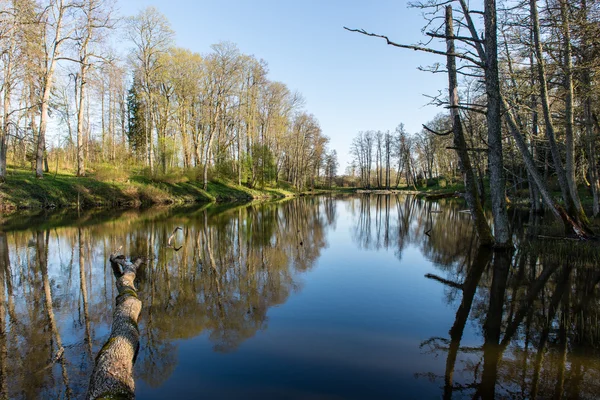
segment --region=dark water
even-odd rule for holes
[[[514,214],[516,251],[505,255],[477,249],[469,217],[458,202],[426,202],[411,196],[366,196],[358,197],[305,197],[278,203],[197,209],[164,209],[132,212],[45,216],[34,219],[11,218],[0,229],[0,397],[31,399],[83,398],[95,355],[108,336],[116,290],[107,256],[122,245],[123,254],[148,256],[149,262],[140,273],[138,285],[143,307],[140,323],[141,346],[135,369],[138,399],[192,398],[301,399],[517,398],[595,398],[600,396],[600,359],[598,352],[599,273],[593,268],[557,261],[523,242],[534,221]],[[176,226],[182,227],[173,240],[177,251],[165,245]]]

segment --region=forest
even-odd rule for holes
[[[337,165],[336,153],[327,149],[328,139],[323,133],[316,118],[305,109],[303,96],[280,82],[269,80],[267,61],[243,53],[231,42],[216,43],[202,55],[175,45],[175,34],[165,16],[152,7],[141,10],[137,15],[123,18],[117,14],[117,2],[102,0],[3,0],[0,4],[0,40],[2,48],[2,127],[0,135],[0,180],[5,181],[9,168],[31,169],[38,179],[49,173],[66,172],[80,177],[90,175],[102,180],[126,180],[136,173],[151,180],[172,182],[187,181],[200,182],[205,190],[211,179],[226,179],[251,188],[277,184],[280,179],[298,190],[312,186],[324,172],[335,175]]]

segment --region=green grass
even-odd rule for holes
[[[48,174],[42,179],[36,179],[31,171],[19,169],[9,169],[5,183],[0,183],[0,211],[10,211],[18,209],[57,208],[78,208],[87,209],[95,207],[136,207],[155,204],[175,204],[247,201],[260,198],[279,198],[293,196],[293,192],[279,188],[252,189],[224,180],[209,182],[206,192],[201,182],[184,181],[180,182],[155,181],[141,175],[135,175],[123,180],[105,181],[89,177],[77,177],[66,173]]]

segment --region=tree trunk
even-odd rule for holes
[[[537,95],[533,92],[530,97],[531,105],[530,103],[531,111],[531,130],[530,149],[535,165],[536,156],[537,152],[535,142],[538,135],[538,126]],[[530,206],[534,213],[538,213],[542,211],[542,205],[540,201],[540,193],[529,171],[527,171],[530,195]],[[533,54],[530,54],[531,82],[531,86],[535,87],[535,73],[534,58]],[[535,166],[536,170],[537,166]]]
[[[211,149],[214,137],[215,130],[219,119],[219,113],[220,109],[218,105],[217,105],[214,118],[213,119],[213,123],[211,127],[210,126],[210,131],[207,142],[205,155],[203,177],[203,189],[207,191],[208,185],[208,168],[210,160],[211,153]]]
[[[594,128],[592,118],[592,112],[591,95],[587,94],[587,97],[584,102],[584,114],[586,134],[586,151],[588,158],[588,171],[593,201],[593,206],[592,210],[594,218],[600,214],[600,201],[599,197],[600,187],[600,181],[597,164],[596,147],[596,140],[594,132]],[[587,82],[591,82],[589,76],[589,72],[585,71],[583,74]]]
[[[592,82],[590,62],[591,54],[591,48],[589,44],[588,34],[584,33],[582,39],[582,44],[579,50],[583,52],[582,58],[581,81],[583,87],[581,90],[584,98],[583,102],[584,114],[586,153],[588,160],[588,172],[593,200],[593,206],[592,210],[594,218],[600,214],[600,201],[599,196],[600,188],[600,184],[597,164],[596,147],[596,138],[594,132],[592,97]],[[584,23],[588,23],[587,17],[588,13],[586,1],[582,0],[580,7],[583,14],[581,18],[585,19]]]
[[[5,81],[5,86],[3,104],[3,124],[2,128],[0,132],[0,182],[4,182],[6,178],[7,166],[7,156],[8,136],[10,124],[9,125],[10,106],[11,86],[10,82]],[[4,68],[10,69],[10,65],[9,65]],[[11,75],[9,71],[6,75]]]
[[[484,42],[486,59],[485,66],[485,81],[488,106],[487,105],[488,157],[490,176],[490,192],[494,227],[495,247],[508,247],[512,246],[511,236],[506,206],[505,183],[504,168],[502,154],[502,135],[500,85],[498,71],[497,44],[497,27],[496,0],[485,0],[484,8],[485,38]]]
[[[62,25],[62,20],[65,10],[63,0],[59,0],[56,5],[59,10],[52,10],[58,13],[55,29],[55,35],[52,44],[52,50],[46,60],[47,66],[42,81],[43,81],[40,122],[38,137],[36,148],[36,178],[43,178],[44,169],[43,166],[46,147],[45,144],[45,137],[49,114],[48,114],[51,91],[53,83],[53,77],[55,70],[57,59],[60,55],[60,47],[63,42],[61,37]],[[47,27],[42,28],[47,30]]]
[[[455,51],[453,27],[452,6],[447,4],[445,11],[445,15],[447,52],[447,64],[449,84],[449,93],[450,107],[453,124],[454,142],[465,182],[465,199],[471,211],[477,234],[482,245],[487,246],[493,244],[494,240],[491,231],[484,214],[477,189],[475,177],[467,150],[467,145],[465,140],[459,111],[457,107],[459,102],[458,95],[456,64],[454,53]]]
[[[154,119],[153,106],[153,102],[152,91],[148,90],[148,124],[149,122],[148,128],[146,132],[146,138],[147,156],[148,164],[150,168],[150,173],[153,174],[154,172],[154,155],[153,134],[153,130],[155,123]]]
[[[36,178],[43,178],[44,170],[45,142],[45,135],[49,116],[48,114],[50,91],[51,93],[51,82],[52,78],[47,78],[47,81],[44,87],[41,108],[40,123],[36,149]]]
[[[15,35],[14,30],[17,28],[13,28],[10,33],[9,46],[5,53],[4,68],[4,78],[3,121],[2,129],[0,131],[0,183],[5,181],[7,170],[7,156],[8,138],[10,126],[10,119],[11,97],[13,85],[13,54],[15,50]],[[16,24],[15,19],[11,23]]]
[[[570,27],[568,9],[568,5],[566,0],[559,0],[560,4],[562,24],[561,25],[563,33],[564,61],[564,66],[565,80],[564,84],[566,93],[565,106],[565,131],[566,153],[566,177],[570,192],[575,208],[579,212],[583,212],[577,189],[575,173],[574,134],[573,128],[574,124],[573,109],[574,94],[573,83],[573,72]]]
[[[540,86],[540,94],[545,124],[545,130],[549,145],[562,196],[568,212],[572,214],[576,213],[575,204],[571,195],[567,178],[562,162],[561,157],[555,137],[555,132],[552,117],[550,113],[545,67],[540,39],[539,22],[536,0],[530,0],[530,15],[532,23],[534,42],[534,49],[537,60],[537,66],[538,78]]]
[[[81,177],[85,176],[84,153],[83,141],[84,131],[84,90],[86,86],[86,75],[87,67],[84,60],[81,65],[79,90],[78,95],[79,93],[77,115],[77,176]]]
[[[142,258],[137,258],[133,263],[127,262],[123,256],[110,255],[110,262],[115,276],[118,294],[113,315],[113,322],[109,338],[97,355],[86,399],[112,398],[135,399],[135,383],[133,377],[133,368],[139,347],[139,330],[137,324],[142,305],[137,295],[137,290],[134,285],[137,271],[143,263]]]
[[[544,177],[538,172],[533,159],[526,144],[516,121],[508,104],[504,98],[502,98],[504,115],[512,135],[521,153],[528,172],[535,183],[543,200],[551,211],[558,219],[562,221],[567,232],[571,231],[577,235],[580,239],[587,239],[593,234],[587,227],[571,217],[562,207],[555,202],[546,186]]]

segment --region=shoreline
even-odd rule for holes
[[[48,175],[43,179],[37,179],[28,171],[11,171],[5,182],[0,183],[0,213],[7,215],[23,211],[68,209],[81,210],[108,208],[118,208],[135,209],[157,205],[174,206],[182,205],[245,202],[255,200],[277,199],[296,196],[300,194],[281,188],[252,189],[223,180],[210,181],[205,191],[201,182],[161,182],[137,177],[126,181],[104,181],[89,177],[78,177],[64,174]]]
[[[298,192],[285,188],[266,187],[253,189],[224,180],[212,180],[205,191],[201,182],[187,181],[160,182],[140,177],[134,177],[126,181],[105,181],[90,177],[77,177],[65,174],[48,175],[43,179],[36,179],[28,170],[10,170],[5,183],[0,183],[0,214],[6,215],[37,210],[83,210],[116,208],[121,209],[138,209],[153,206],[179,206],[218,203],[222,204],[248,202],[255,200],[271,200],[310,195],[329,194],[409,194],[430,199],[459,196],[456,187],[415,190],[401,188],[391,189],[372,189],[339,187],[329,188],[319,188]]]

